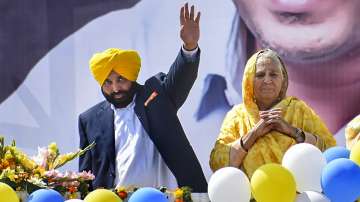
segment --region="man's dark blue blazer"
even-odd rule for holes
[[[177,116],[177,111],[184,103],[195,81],[197,75],[200,58],[200,50],[192,57],[185,57],[182,49],[171,67],[168,74],[160,73],[147,80],[144,85],[138,85],[135,101],[135,112],[137,116],[167,165],[176,178],[179,186],[188,186],[192,188],[194,192],[207,192],[207,183],[199,162],[186,136]],[[80,115],[79,120],[80,147],[83,148],[93,141],[96,141],[96,146],[80,158],[79,163],[79,171],[91,170],[96,177],[91,186],[91,190],[98,187],[112,188],[114,184],[115,172],[115,164],[114,115],[109,102],[103,101]],[[145,106],[145,103],[155,91],[158,95]]]

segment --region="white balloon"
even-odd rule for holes
[[[64,201],[66,202],[85,202],[83,200],[77,199],[70,199],[68,200]]]
[[[305,191],[311,191],[322,192],[321,181],[321,175],[322,171],[326,164],[326,160],[321,151],[316,147],[310,144],[304,143],[300,143],[302,144],[297,144],[289,148],[286,152],[282,160],[282,165],[291,171],[295,178],[297,186],[297,191],[301,193]]]
[[[311,191],[305,191],[297,196],[296,201],[297,202],[331,202],[327,197],[320,193]]]
[[[208,185],[208,192],[211,202],[249,202],[251,196],[251,192],[250,183],[248,177],[239,169],[232,167],[227,167],[220,169],[213,174],[210,179]]]

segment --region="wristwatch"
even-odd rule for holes
[[[305,140],[305,136],[304,132],[300,129],[299,128],[295,128],[296,131],[295,135],[295,139],[297,143],[303,143]]]

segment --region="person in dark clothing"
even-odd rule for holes
[[[167,74],[160,73],[147,80],[144,85],[140,85],[136,81],[141,65],[140,57],[136,51],[112,48],[100,53],[95,54],[90,61],[90,69],[94,77],[100,85],[103,94],[106,100],[94,106],[79,116],[80,147],[83,148],[91,142],[96,141],[95,148],[80,158],[79,165],[79,171],[90,170],[96,175],[91,188],[103,187],[110,188],[116,186],[165,186],[172,188],[183,186],[190,186],[194,192],[207,192],[207,183],[199,162],[185,134],[177,115],[179,109],[185,101],[196,79],[200,57],[200,51],[198,44],[200,33],[199,23],[200,19],[200,12],[195,17],[195,9],[193,5],[189,11],[187,3],[180,9],[180,22],[181,26],[180,35],[183,45],[175,61]]]

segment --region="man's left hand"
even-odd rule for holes
[[[188,3],[187,3],[181,8],[180,13],[180,23],[181,27],[180,32],[180,36],[184,44],[184,48],[187,50],[191,50],[195,49],[198,45],[198,43],[200,35],[200,28],[199,24],[200,20],[200,12],[197,12],[196,19],[195,16],[195,9],[192,5],[189,13]]]

